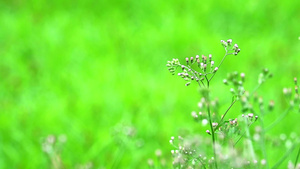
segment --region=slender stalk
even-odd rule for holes
[[[300,146],[299,148],[296,159],[294,165],[295,168],[296,166],[299,158],[300,152]]]
[[[259,118],[261,125],[261,126],[263,130],[261,132],[261,140],[260,138],[261,144],[262,152],[265,159],[268,161],[268,159],[265,146],[265,134],[264,125],[262,117]],[[268,162],[266,168],[268,169],[269,167],[269,165]]]
[[[290,107],[286,109],[284,113],[280,114],[282,115],[276,119],[277,120],[272,123],[272,124],[265,128],[265,132],[266,132],[271,129],[280,122],[282,121],[282,120],[288,113],[292,108],[291,105]]]
[[[238,139],[233,146],[234,148],[236,145],[241,139],[242,138],[245,136],[246,132],[245,130],[243,133]],[[245,127],[251,128],[249,127],[254,123],[250,123],[250,124]],[[250,139],[250,137],[246,137],[249,139]]]
[[[212,123],[212,119],[211,115],[210,106],[209,91],[208,90],[206,97],[207,105],[207,109],[209,121],[210,127],[212,132],[211,133],[213,144],[213,148],[214,160],[214,164],[216,169],[218,168],[217,163],[216,153],[215,146],[215,133],[213,129]],[[207,89],[209,89],[209,81],[206,75],[205,77],[207,81]]]
[[[293,145],[292,148],[290,148],[288,152],[286,152],[284,156],[279,160],[278,161],[271,169],[275,169],[279,168],[279,167],[282,163],[292,152],[295,148],[295,145]]]
[[[257,85],[249,96],[250,99],[253,95],[258,89],[262,84],[264,82],[260,83]]]
[[[252,160],[255,160],[255,155],[253,146],[252,139],[247,139],[248,147],[249,151],[248,149],[250,156],[251,154]],[[247,138],[251,138],[249,128],[247,125],[245,129],[246,130],[245,133],[246,131],[246,136]]]
[[[226,53],[225,54],[218,67],[218,69],[219,69],[225,59],[228,54],[227,48],[225,48]],[[207,81],[210,82],[216,73],[217,72],[213,73],[213,74],[209,80]]]
[[[237,100],[234,100],[228,108],[222,117],[220,121],[216,127],[215,127],[214,131],[218,130],[217,129],[222,123],[227,113],[231,108]]]

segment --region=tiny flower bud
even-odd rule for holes
[[[182,65],[181,67],[183,71],[185,67]]]
[[[155,154],[158,158],[159,157],[162,155],[162,151],[159,149],[158,148],[155,152]]]
[[[258,116],[255,116],[255,122],[258,118]]]
[[[215,67],[214,71],[215,73],[218,69],[218,67]]]
[[[227,42],[226,42],[223,40],[221,40],[221,43],[223,47],[227,47],[228,46]]]
[[[215,127],[219,124],[215,122],[216,123],[212,123],[212,126]]]
[[[206,133],[210,135],[211,135],[211,132],[208,130],[206,130]]]
[[[228,83],[226,79],[225,80],[224,78],[223,83],[227,85]]]
[[[191,63],[193,63],[193,59],[195,58],[191,57],[190,59]]]
[[[205,63],[203,68],[204,70],[205,73],[207,66]]]
[[[186,61],[188,65],[189,59],[190,58],[186,58]]]
[[[264,69],[263,70],[264,75],[268,74],[269,72],[270,71],[266,68]]]
[[[240,75],[243,80],[245,77],[245,73],[241,73]]]
[[[227,42],[229,45],[232,43],[232,39],[228,39]]]
[[[198,117],[197,113],[196,113],[194,110],[191,114],[193,118],[197,119]]]
[[[268,106],[270,112],[271,111],[272,111],[274,107],[274,101],[272,99],[269,103],[269,108]]]
[[[207,58],[208,57],[204,56],[204,60],[203,61],[205,65],[207,62]]]
[[[185,86],[189,86],[190,84],[190,82],[189,82],[185,84]]]
[[[266,165],[267,161],[264,159],[262,159],[261,162],[262,165]]]
[[[251,113],[249,113],[248,116],[249,118],[253,118],[253,114]]]
[[[199,55],[196,55],[195,59],[196,57],[196,60],[199,59]]]
[[[234,46],[234,49],[238,49],[238,45],[236,43]]]
[[[295,85],[297,85],[297,78],[295,76],[294,81]]]
[[[152,159],[148,159],[148,164],[151,168],[154,164],[154,163]]]
[[[209,54],[209,59],[210,63],[212,59],[212,55],[210,54]]]

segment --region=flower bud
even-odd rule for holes
[[[272,99],[269,103],[269,108],[268,106],[269,111],[272,111],[274,107],[274,101]]]
[[[234,49],[238,49],[238,45],[236,43],[234,46]]]
[[[223,40],[221,40],[221,43],[223,47],[227,47],[228,46],[227,42],[226,42]]]
[[[215,73],[218,69],[218,67],[215,67],[214,71]]]
[[[186,58],[186,61],[188,65],[189,59],[190,58]]]
[[[229,45],[232,43],[232,39],[228,39],[227,42]]]
[[[208,130],[206,130],[206,133],[210,135],[211,135],[211,132]]]
[[[243,82],[245,78],[245,73],[241,73],[240,75],[242,80]]]

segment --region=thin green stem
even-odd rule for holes
[[[215,133],[213,129],[212,120],[210,108],[210,101],[209,96],[209,92],[208,90],[206,97],[207,105],[207,109],[209,121],[211,132],[212,130],[211,134],[213,143],[213,148],[214,160],[214,164],[216,169],[218,168],[217,165],[217,160],[216,156],[215,143],[216,139],[215,141]],[[207,81],[207,89],[209,89],[209,81],[206,75],[205,77]]]
[[[255,160],[255,155],[253,145],[252,139],[248,139],[246,140],[248,144],[249,152],[252,158],[252,160]],[[248,127],[247,125],[246,127],[245,131],[246,129],[246,134],[247,138],[251,138],[250,133],[250,129],[249,131],[250,126]],[[251,124],[253,124],[252,122]]]
[[[249,94],[249,98],[253,96],[253,95],[262,84],[263,83],[259,83],[254,89],[250,95]]]
[[[279,167],[282,163],[292,152],[295,148],[295,144],[288,150],[290,151],[286,152],[284,156],[279,160],[278,161],[271,169],[275,169],[279,168]]]
[[[220,125],[221,125],[224,120],[225,117],[227,113],[235,103],[237,100],[234,100],[225,112],[217,126],[216,127],[215,126],[214,133]]]
[[[219,70],[220,68],[220,67],[228,54],[227,48],[225,48],[226,53],[225,54],[218,67]],[[216,73],[217,72],[213,73],[213,74],[209,80],[207,81],[211,81],[214,76]]]
[[[299,148],[296,159],[294,165],[295,168],[296,166],[299,158],[300,152],[300,146]]]
[[[261,132],[261,140],[260,138],[262,152],[265,159],[266,160],[268,161],[268,159],[265,146],[265,132],[264,128],[263,117],[260,117],[259,120],[261,124],[261,126],[263,130]],[[268,169],[269,167],[268,163],[267,162],[266,168]]]
[[[242,138],[245,136],[246,132],[246,130],[239,138],[235,143],[234,146],[235,148],[236,145],[241,139]],[[248,128],[254,123],[250,123],[250,124],[245,127],[249,127]],[[249,138],[251,137],[246,137]]]
[[[288,113],[292,108],[290,105],[285,111],[285,112],[281,114],[281,116],[276,119],[277,120],[272,123],[272,124],[265,128],[265,132],[266,132],[271,129],[280,122],[282,121],[282,120]]]

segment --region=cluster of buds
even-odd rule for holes
[[[208,80],[208,77],[211,80],[214,75],[219,69],[219,67],[222,63],[224,59],[223,57],[223,59],[219,66],[215,66],[215,60],[214,62],[211,54],[207,55],[209,56],[201,55],[202,56],[197,55],[194,57],[189,57],[185,58],[186,65],[180,64],[179,60],[177,59],[173,59],[172,61],[168,61],[166,67],[167,65],[168,69],[172,75],[174,75],[177,68],[180,67],[182,70],[182,72],[178,73],[178,76],[182,77],[183,79],[187,81],[186,86],[189,86],[193,80],[197,82],[199,86],[205,86],[204,82],[203,82],[205,79]],[[226,54],[225,56],[233,54],[236,55],[240,52],[240,50],[237,44],[232,45],[232,40],[230,39],[226,42],[222,40],[221,42],[226,49]],[[201,70],[197,71],[196,72],[196,67]]]
[[[172,61],[168,61],[166,65],[168,68],[168,69],[172,75],[174,75],[177,67],[181,64],[180,63],[178,59],[173,59]]]
[[[222,132],[224,135],[226,132],[226,136],[228,134],[235,134],[240,133],[238,132],[242,130],[240,129],[237,117],[236,119],[230,119],[224,123],[224,124],[219,127],[218,128],[219,131],[223,131]]]
[[[230,89],[230,91],[233,95],[237,96],[241,96],[245,93],[245,89],[244,88],[243,83],[245,80],[245,73],[240,73],[240,74],[237,72],[232,72],[234,73],[230,73],[227,75],[227,79],[224,79],[223,82],[225,85],[233,85],[233,88]]]
[[[269,78],[273,77],[273,73],[272,75],[267,68],[266,68],[261,71],[263,72],[259,74],[258,83],[261,84],[267,80]]]
[[[231,54],[237,55],[240,51],[240,49],[237,44],[235,44],[232,46],[232,39],[228,39],[227,41],[221,40],[221,43],[224,48],[227,49],[228,51],[233,51],[233,53]],[[228,47],[230,47],[232,48],[229,48],[229,50],[228,49]]]
[[[173,137],[172,136],[170,141],[175,148],[176,149],[171,150],[171,152],[173,159],[173,164],[174,168],[189,168],[189,166],[193,166],[198,165],[198,166],[208,162],[205,162],[206,158],[206,157],[203,158],[198,151],[201,149],[203,150],[203,148],[207,146],[205,146],[206,141],[204,141],[204,138],[198,136],[194,137],[191,137],[183,139],[183,138],[179,136],[177,141],[176,139],[176,145],[174,144],[175,138]],[[199,163],[200,160],[204,162],[204,163]],[[201,148],[198,147],[200,146]]]
[[[255,116],[254,117],[253,113],[250,113],[246,115],[242,114],[242,117],[246,119],[248,121],[253,123],[253,122],[257,121],[258,117],[257,115]]]
[[[299,104],[298,106],[298,110],[300,113],[300,101],[299,90],[298,90],[300,86],[298,86],[297,78],[295,76],[294,81],[295,86],[294,89],[295,93],[293,94],[292,88],[283,88],[283,93],[286,98],[289,99],[290,102],[290,106],[294,107],[295,105]]]

